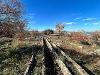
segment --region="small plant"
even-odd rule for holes
[[[82,40],[79,42],[84,45],[91,45],[88,41]]]

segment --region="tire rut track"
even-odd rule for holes
[[[28,72],[26,70],[27,74],[26,73],[23,75],[95,75],[85,67],[84,69],[84,66],[76,62],[67,55],[59,48],[54,44],[50,44],[46,38],[43,38],[42,43],[43,41],[43,45],[42,48],[40,48],[39,52],[38,50],[35,56],[34,57],[34,61],[32,58],[31,60],[35,62],[31,62],[31,64],[29,68],[27,68]],[[34,64],[34,66],[31,65]]]

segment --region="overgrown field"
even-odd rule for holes
[[[98,45],[94,46],[93,44],[91,45],[89,45],[81,43],[81,41],[71,40],[69,37],[65,36],[48,36],[49,41],[58,45],[58,47],[59,47],[68,55],[74,60],[80,64],[83,65],[93,72],[97,75],[100,75],[100,55],[99,50],[100,52],[100,46]]]
[[[31,40],[33,41],[27,40],[23,41],[19,41],[15,39],[12,40],[11,38],[6,40],[0,41],[0,75],[23,75],[26,69],[30,59],[33,53],[34,54],[36,55],[36,59],[35,57],[37,63],[36,64],[34,69],[33,70],[33,75],[37,73],[39,74],[40,73],[41,75],[43,62],[42,58],[44,57],[43,52],[39,51],[41,47],[42,42],[39,40]],[[99,45],[95,43],[96,44],[91,44],[89,40],[89,43],[86,41],[81,40],[83,41],[72,40],[70,37],[63,35],[65,36],[47,36],[47,37],[49,41],[49,42],[54,43],[66,53],[66,55],[68,55],[79,64],[82,65],[83,65],[93,72],[94,73],[96,74],[94,75],[99,75],[100,73],[100,52],[99,54],[100,45]]]
[[[23,75],[26,69],[30,59],[32,55],[33,52],[34,54],[37,47],[38,49],[38,47],[36,40],[34,44],[34,41],[29,42],[25,41],[15,41],[14,39],[14,41],[11,39],[2,39],[4,40],[0,41],[0,75]]]

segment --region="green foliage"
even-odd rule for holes
[[[88,41],[81,40],[80,43],[84,45],[90,45]]]
[[[46,35],[53,34],[55,32],[53,30],[49,29],[46,30],[42,32]]]

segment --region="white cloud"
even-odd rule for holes
[[[83,19],[83,21],[87,21],[96,20],[96,18],[87,18]]]
[[[100,22],[94,22],[96,23],[91,23],[94,25],[100,25]]]
[[[84,23],[84,25],[100,25],[100,24],[99,20],[98,22],[92,22]]]
[[[75,23],[76,22],[64,22],[64,24],[69,25],[71,25]]]
[[[86,25],[88,25],[88,23],[83,24]]]
[[[78,17],[73,20],[78,20],[82,19],[82,17]]]

